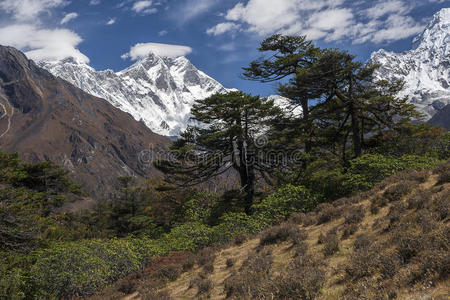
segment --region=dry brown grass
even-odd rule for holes
[[[207,251],[200,255],[205,262],[202,266],[199,260],[189,271],[154,292],[163,293],[175,299],[227,299],[279,299],[409,299],[416,300],[449,298],[450,249],[449,208],[450,183],[441,183],[444,171],[440,169],[433,174],[429,172],[405,172],[386,180],[371,191],[356,197],[340,199],[330,205],[323,205],[314,212],[295,215],[287,223],[270,229],[258,237],[240,241],[225,249],[217,250],[212,254]],[[212,264],[209,272],[203,272],[207,264]],[[332,207],[341,213],[333,212]]]

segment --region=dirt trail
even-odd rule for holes
[[[14,115],[14,110],[9,101],[2,96],[0,94],[0,99],[4,100],[9,107],[9,114],[7,109],[3,103],[0,103],[0,106],[2,106],[4,113],[0,118],[0,120],[6,117],[8,118],[8,122],[6,130],[1,134],[0,135],[0,139],[4,136],[10,131],[11,127],[11,120]]]

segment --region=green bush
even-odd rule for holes
[[[176,227],[171,230],[170,233],[164,235],[159,241],[160,245],[165,249],[169,249],[173,251],[194,251],[198,249],[209,245],[215,242],[215,233],[214,229],[208,226],[198,222],[190,222]]]
[[[421,170],[432,167],[438,164],[440,161],[434,157],[411,155],[405,155],[399,158],[388,156],[384,156],[380,154],[366,154],[351,161],[350,166],[346,175],[346,179],[343,183],[346,189],[354,192],[362,190],[367,190],[371,188],[376,184],[380,182],[384,179],[400,171],[408,169]]]
[[[293,213],[300,212],[308,212],[315,208],[318,203],[318,198],[314,195],[306,188],[302,186],[294,186],[289,184],[281,188],[277,191],[253,206],[254,214],[255,217],[268,224],[273,224],[286,219]]]
[[[136,271],[143,266],[144,260],[144,253],[141,252],[138,246],[134,244],[132,240],[120,239],[113,239],[108,241],[100,240],[95,240],[56,244],[49,248],[37,251],[34,255],[35,262],[28,273],[30,282],[29,286],[31,295],[36,298],[49,299],[60,299],[64,297],[71,296],[83,297],[91,295],[98,289],[123,277],[132,272]]]

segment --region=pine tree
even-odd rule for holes
[[[293,109],[297,106],[301,106],[302,110],[302,115],[299,120],[291,119],[285,119],[278,124],[283,125],[288,125],[279,127],[279,129],[287,130],[303,140],[305,152],[308,153],[312,150],[311,138],[312,134],[311,104],[315,101],[317,102],[324,94],[323,87],[318,85],[322,82],[316,79],[321,74],[316,74],[313,67],[317,62],[321,54],[321,50],[315,46],[303,36],[286,36],[277,34],[268,38],[262,42],[259,51],[272,54],[267,58],[261,58],[251,62],[249,67],[242,69],[244,70],[243,77],[249,80],[259,81],[264,83],[278,81],[289,78],[289,82],[280,84],[278,90],[279,94],[291,100],[293,105]]]
[[[265,179],[273,166],[264,159],[264,147],[258,141],[270,127],[271,123],[281,116],[281,110],[274,106],[273,101],[238,92],[232,92],[225,94],[217,94],[205,99],[197,101],[191,111],[194,120],[205,126],[190,126],[171,147],[173,160],[157,161],[156,166],[168,175],[166,180],[176,182],[185,186],[199,184],[233,170],[237,172],[240,180],[240,184],[245,194],[245,210],[249,214],[255,191],[255,185],[258,174]]]

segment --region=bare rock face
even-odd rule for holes
[[[152,132],[144,123],[136,121],[131,115],[116,108],[108,102],[88,94],[64,80],[53,76],[47,71],[39,67],[22,53],[14,48],[0,46],[0,150],[6,152],[19,152],[26,161],[50,161],[63,166],[71,172],[75,181],[83,185],[86,190],[94,195],[102,195],[114,189],[117,177],[121,176],[132,175],[142,179],[160,175],[152,166],[148,156],[150,149],[153,153],[164,152],[170,142],[168,139]],[[142,161],[142,153],[146,153],[146,159]]]
[[[376,75],[378,79],[395,80],[405,80],[405,88],[400,96],[408,96],[411,103],[429,119],[437,112],[450,103],[450,8],[446,8],[435,14],[421,35],[414,39],[414,46],[412,50],[401,53],[396,53],[380,50],[372,54],[371,58],[371,62],[382,65]]]

